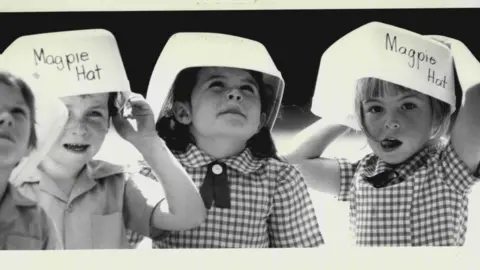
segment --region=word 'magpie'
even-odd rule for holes
[[[56,66],[57,70],[62,71],[67,71],[69,72],[75,70],[77,77],[77,81],[84,80],[97,80],[101,79],[100,74],[101,69],[96,63],[94,68],[89,68],[87,64],[90,60],[88,52],[84,52],[70,53],[62,55],[47,54],[43,48],[38,49],[40,50],[35,49],[33,50],[35,65],[38,66],[39,64],[52,65]]]
[[[427,81],[433,83],[438,86],[446,87],[447,81],[446,74],[441,79],[441,75],[437,74],[439,72],[435,72],[434,66],[437,64],[437,60],[432,56],[428,54],[426,50],[422,51],[419,51],[412,48],[408,48],[405,46],[401,46],[397,44],[397,36],[391,37],[389,33],[386,33],[385,40],[385,50],[401,54],[409,57],[410,59],[407,65],[411,68],[415,68],[420,71],[420,64],[421,62],[429,64],[433,67],[428,67],[427,77]]]

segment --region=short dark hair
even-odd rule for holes
[[[35,126],[36,122],[36,118],[35,99],[34,95],[31,89],[25,81],[18,77],[8,72],[0,72],[0,82],[8,86],[20,91],[28,108],[30,111],[30,119],[31,117],[30,126],[30,135],[28,143],[30,149],[35,149],[37,146],[37,142],[38,140]]]
[[[117,115],[118,113],[118,109],[116,105],[115,104],[116,99],[118,95],[118,92],[111,92],[109,93],[108,104],[108,111],[109,117],[113,117]]]
[[[156,130],[158,135],[165,141],[167,145],[172,151],[185,152],[190,143],[195,144],[195,140],[193,136],[190,132],[189,127],[177,121],[173,113],[173,108],[168,108],[165,115],[158,120],[156,124]],[[187,68],[179,73],[172,87],[173,97],[173,102],[178,101],[191,103],[191,95],[196,84],[198,73],[202,67],[196,67],[194,68]],[[265,158],[272,157],[278,159],[277,152],[271,133],[268,127],[262,127],[259,131],[247,141],[247,147],[251,150],[254,157],[259,158]],[[272,109],[273,103],[269,101],[275,97],[273,89],[264,83],[260,72],[247,70],[257,82],[259,86],[261,105],[261,112],[267,112]]]

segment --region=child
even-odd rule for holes
[[[43,34],[24,37],[16,42],[32,48],[40,48],[55,55],[67,55],[78,50],[80,57],[95,63],[98,74],[89,75],[85,72],[85,77],[99,81],[95,83],[79,79],[79,70],[71,58],[65,57],[73,72],[66,68],[59,72],[46,64],[32,65],[27,62],[23,67],[31,71],[35,71],[45,87],[50,86],[50,93],[59,95],[69,111],[69,118],[63,134],[32,176],[21,183],[19,187],[23,193],[38,200],[57,225],[66,249],[110,249],[129,248],[126,229],[153,238],[162,236],[162,230],[184,230],[197,226],[205,219],[205,211],[199,194],[189,176],[170,152],[163,141],[156,134],[151,109],[142,97],[128,91],[128,84],[116,43],[112,34],[104,30],[82,30],[76,31]],[[123,167],[93,158],[99,150],[109,129],[111,119],[120,136],[136,147],[153,169],[161,184],[152,181]],[[126,115],[135,120],[137,125],[135,129],[124,116]],[[91,67],[87,63],[80,63],[82,71]],[[165,196],[168,202],[169,208],[163,207]],[[54,84],[62,92],[54,93]]]
[[[233,36],[210,33],[180,33],[172,36],[165,47],[155,67],[146,97],[158,117],[157,132],[191,176],[199,189],[208,212],[206,220],[201,226],[187,231],[171,232],[166,238],[154,243],[156,248],[252,248],[281,247],[315,247],[324,243],[307,188],[301,175],[293,166],[278,160],[275,147],[270,132],[278,112],[283,92],[283,80],[262,44],[254,41]],[[149,170],[147,166],[143,172],[148,175]]]
[[[354,31],[335,44],[322,58],[319,80],[324,79],[322,91],[331,91],[327,82],[333,75],[326,71],[331,67],[343,65],[350,68],[349,74],[355,74],[354,69],[361,70],[360,76],[343,77],[344,81],[359,79],[356,83],[354,109],[346,107],[347,113],[355,113],[358,125],[348,120],[338,125],[339,116],[334,121],[324,120],[308,128],[314,135],[302,143],[287,159],[300,165],[300,171],[311,178],[314,187],[338,194],[340,201],[349,201],[351,224],[358,245],[373,246],[455,246],[464,244],[468,213],[468,195],[474,183],[478,182],[477,166],[480,160],[480,123],[478,119],[479,89],[478,78],[479,64],[464,45],[460,42],[451,40],[451,49],[438,41],[395,27],[379,23],[370,23]],[[373,152],[357,162],[351,163],[344,159],[317,158],[332,140],[345,131],[348,126],[365,131],[369,145]],[[456,105],[461,109],[453,115],[456,108],[453,60],[463,91],[463,100]],[[348,44],[353,44],[360,49],[349,48],[357,57],[344,56],[343,62],[333,64],[334,53],[347,52]],[[370,59],[368,67],[362,67],[361,60]],[[325,117],[329,118],[328,109],[323,108]],[[318,99],[320,94],[317,90],[314,99]],[[333,100],[322,100],[325,104]],[[453,126],[449,129],[450,118]],[[323,109],[316,107],[317,113]],[[467,79],[474,79],[467,84]]]
[[[2,162],[0,168],[0,249],[37,250],[62,249],[56,228],[43,209],[34,202],[25,197],[8,181],[13,170],[26,155],[37,146],[37,141],[35,125],[36,114],[35,109],[35,98],[29,86],[22,80],[11,74],[1,71],[0,76],[0,152]]]

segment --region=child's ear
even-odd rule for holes
[[[180,123],[185,124],[183,125],[188,125],[190,124],[192,120],[190,106],[182,102],[178,102],[178,101],[174,103],[173,110],[174,115],[176,120]]]

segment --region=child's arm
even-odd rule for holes
[[[316,247],[324,244],[324,240],[320,231],[318,221],[307,186],[300,173],[292,166],[286,166],[280,172],[276,172],[277,183],[272,202],[271,213],[268,219],[268,230],[270,243],[270,247],[276,248],[285,247]]]
[[[296,163],[310,159],[320,157],[326,148],[336,139],[347,131],[348,127],[338,124],[332,123],[322,119],[316,122],[303,130],[298,134],[295,137],[292,141],[296,144],[293,150],[284,156],[289,163]]]
[[[299,170],[310,187],[322,192],[338,195],[340,190],[341,181],[340,176],[340,165],[337,160],[320,157],[326,148],[337,138],[348,130],[346,126],[325,121],[326,120],[320,120],[306,128],[297,135],[293,141],[297,141],[297,147],[291,152],[284,156],[288,162],[296,164]]]
[[[203,222],[206,217],[206,210],[202,199],[196,187],[188,174],[182,166],[169,150],[165,143],[160,137],[156,136],[150,140],[146,141],[144,145],[137,148],[142,154],[145,161],[149,164],[156,178],[164,188],[166,198],[168,205],[168,209],[156,208],[152,216],[152,226],[165,230],[184,230],[199,226]]]
[[[152,112],[147,102],[139,95],[130,96],[129,102],[132,110],[132,118],[136,119],[138,131],[135,131],[128,121],[120,116],[113,117],[113,122],[118,133],[125,139],[134,145],[143,156],[144,160],[148,163],[163,188],[168,204],[168,209],[157,206],[152,213],[150,222],[152,226],[158,229],[169,230],[184,230],[199,226],[203,222],[206,217],[206,211],[201,197],[196,187],[190,177],[182,166],[168,149],[164,141],[156,134],[154,121]],[[129,186],[136,185],[140,191],[136,191],[137,188],[129,188],[125,193],[127,197],[131,194],[133,202],[137,198],[139,193],[151,194],[154,190],[158,197],[162,199],[163,195],[158,183],[154,182],[147,178],[143,179],[139,174],[133,183],[131,180]],[[148,185],[150,190],[144,190]],[[144,196],[147,198],[153,198],[150,196]]]
[[[457,74],[463,91],[463,99],[453,126],[451,133],[451,140],[453,148],[463,162],[467,165],[471,172],[475,172],[480,160],[480,63],[465,45],[461,41],[439,36],[431,36],[449,45],[451,49]]]

